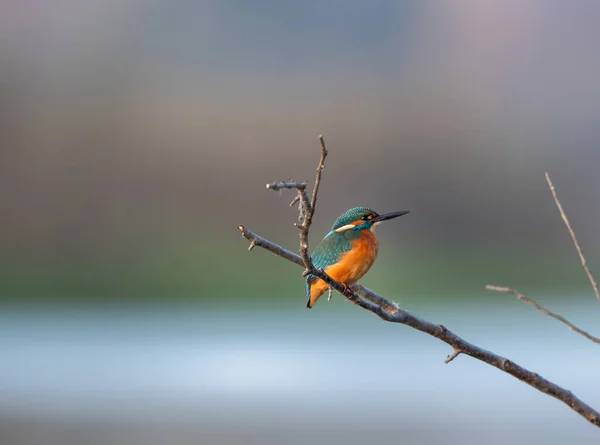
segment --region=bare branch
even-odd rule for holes
[[[593,276],[588,266],[582,250],[577,239],[576,235],[560,202],[557,196],[555,188],[550,178],[548,173],[546,171],[545,175],[548,185],[552,194],[561,216],[570,234],[581,261],[582,266],[586,273],[588,277],[593,289],[597,299],[600,303],[600,292],[598,288],[598,285]]]
[[[294,188],[298,189],[298,197],[292,203],[299,202],[299,216],[300,224],[295,225],[300,228],[300,257],[282,247],[259,236],[242,225],[238,226],[243,236],[253,245],[261,247],[289,261],[304,267],[303,277],[311,274],[324,281],[328,286],[345,296],[348,300],[388,322],[404,324],[445,342],[453,348],[453,353],[448,356],[444,363],[448,363],[462,353],[488,364],[563,402],[594,425],[600,427],[600,413],[586,404],[567,390],[522,367],[503,357],[476,346],[459,337],[444,326],[435,324],[411,314],[392,302],[363,286],[356,284],[350,287],[333,279],[321,269],[316,270],[308,253],[308,235],[315,209],[322,171],[325,166],[327,151],[323,136],[319,135],[321,146],[321,157],[316,173],[316,178],[310,202],[307,197],[305,183],[282,182],[266,185],[269,189]]]
[[[582,335],[593,342],[600,344],[600,339],[579,328],[575,325],[563,317],[542,307],[534,300],[526,296],[511,288],[491,285],[487,285],[485,289],[489,290],[501,292],[513,295],[519,300],[523,301],[544,314],[561,322],[566,325],[569,329]]]
[[[242,236],[248,240],[255,245],[263,248],[287,260],[299,265],[303,265],[301,258],[297,255],[272,242],[265,239],[256,234],[249,230],[243,225],[239,225],[238,228],[242,233]]]
[[[418,317],[400,308],[395,304],[365,287],[359,285],[355,285],[350,288],[351,292],[344,294],[348,300],[389,322],[404,324],[438,339],[451,346],[455,352],[446,359],[454,358],[458,355],[457,351],[495,367],[540,391],[561,401],[594,425],[600,427],[600,413],[585,403],[569,391],[542,377],[503,357],[479,347],[463,339],[442,325],[438,325]],[[302,258],[284,248],[261,237],[243,226],[238,226],[244,238],[255,241],[256,245],[300,266],[305,266]],[[312,272],[325,281],[338,292],[343,293],[345,286],[330,277],[319,269]],[[360,298],[357,294],[363,295],[364,299]]]

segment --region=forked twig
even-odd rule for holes
[[[316,176],[313,190],[310,201],[306,192],[307,182],[300,183],[292,181],[287,183],[283,181],[274,183],[266,184],[266,188],[276,191],[285,188],[298,190],[298,195],[291,201],[290,206],[299,203],[299,224],[295,225],[300,229],[300,253],[305,270],[303,276],[310,274],[316,275],[314,266],[308,252],[309,245],[308,240],[309,230],[312,223],[312,218],[315,211],[318,192],[321,180],[322,172],[325,167],[325,160],[328,154],[323,135],[319,134],[318,138],[321,146],[321,154],[319,163],[316,170]]]
[[[574,332],[578,333],[593,342],[600,344],[600,338],[596,337],[581,329],[563,317],[546,309],[540,305],[534,300],[526,296],[511,288],[491,285],[487,285],[486,289],[510,294],[523,301],[542,313],[561,322]],[[559,200],[554,186],[547,171],[545,177],[560,214],[570,234],[581,261],[583,268],[587,275],[598,300],[600,301],[600,295],[598,291],[598,286],[588,266],[582,250],[579,244],[575,233]]]

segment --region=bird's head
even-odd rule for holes
[[[370,208],[362,207],[355,207],[347,211],[336,220],[331,230],[334,232],[340,233],[349,230],[369,230],[373,227],[382,222],[391,219],[407,214],[410,211],[401,211],[383,214],[379,214]]]

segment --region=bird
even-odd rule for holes
[[[379,242],[373,228],[380,223],[409,213],[411,211],[402,211],[380,214],[367,207],[356,207],[348,210],[337,218],[331,229],[313,251],[312,256],[313,266],[317,269],[321,269],[335,280],[342,283],[347,288],[354,284],[364,276],[373,264],[378,254]],[[330,287],[324,281],[310,273],[306,278],[307,308],[312,308],[317,301]]]

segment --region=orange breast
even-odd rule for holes
[[[379,244],[376,235],[370,230],[363,230],[360,237],[353,242],[352,249],[341,256],[340,261],[334,265],[327,267],[324,271],[337,281],[350,285],[355,283],[366,274],[374,262],[377,256]]]

